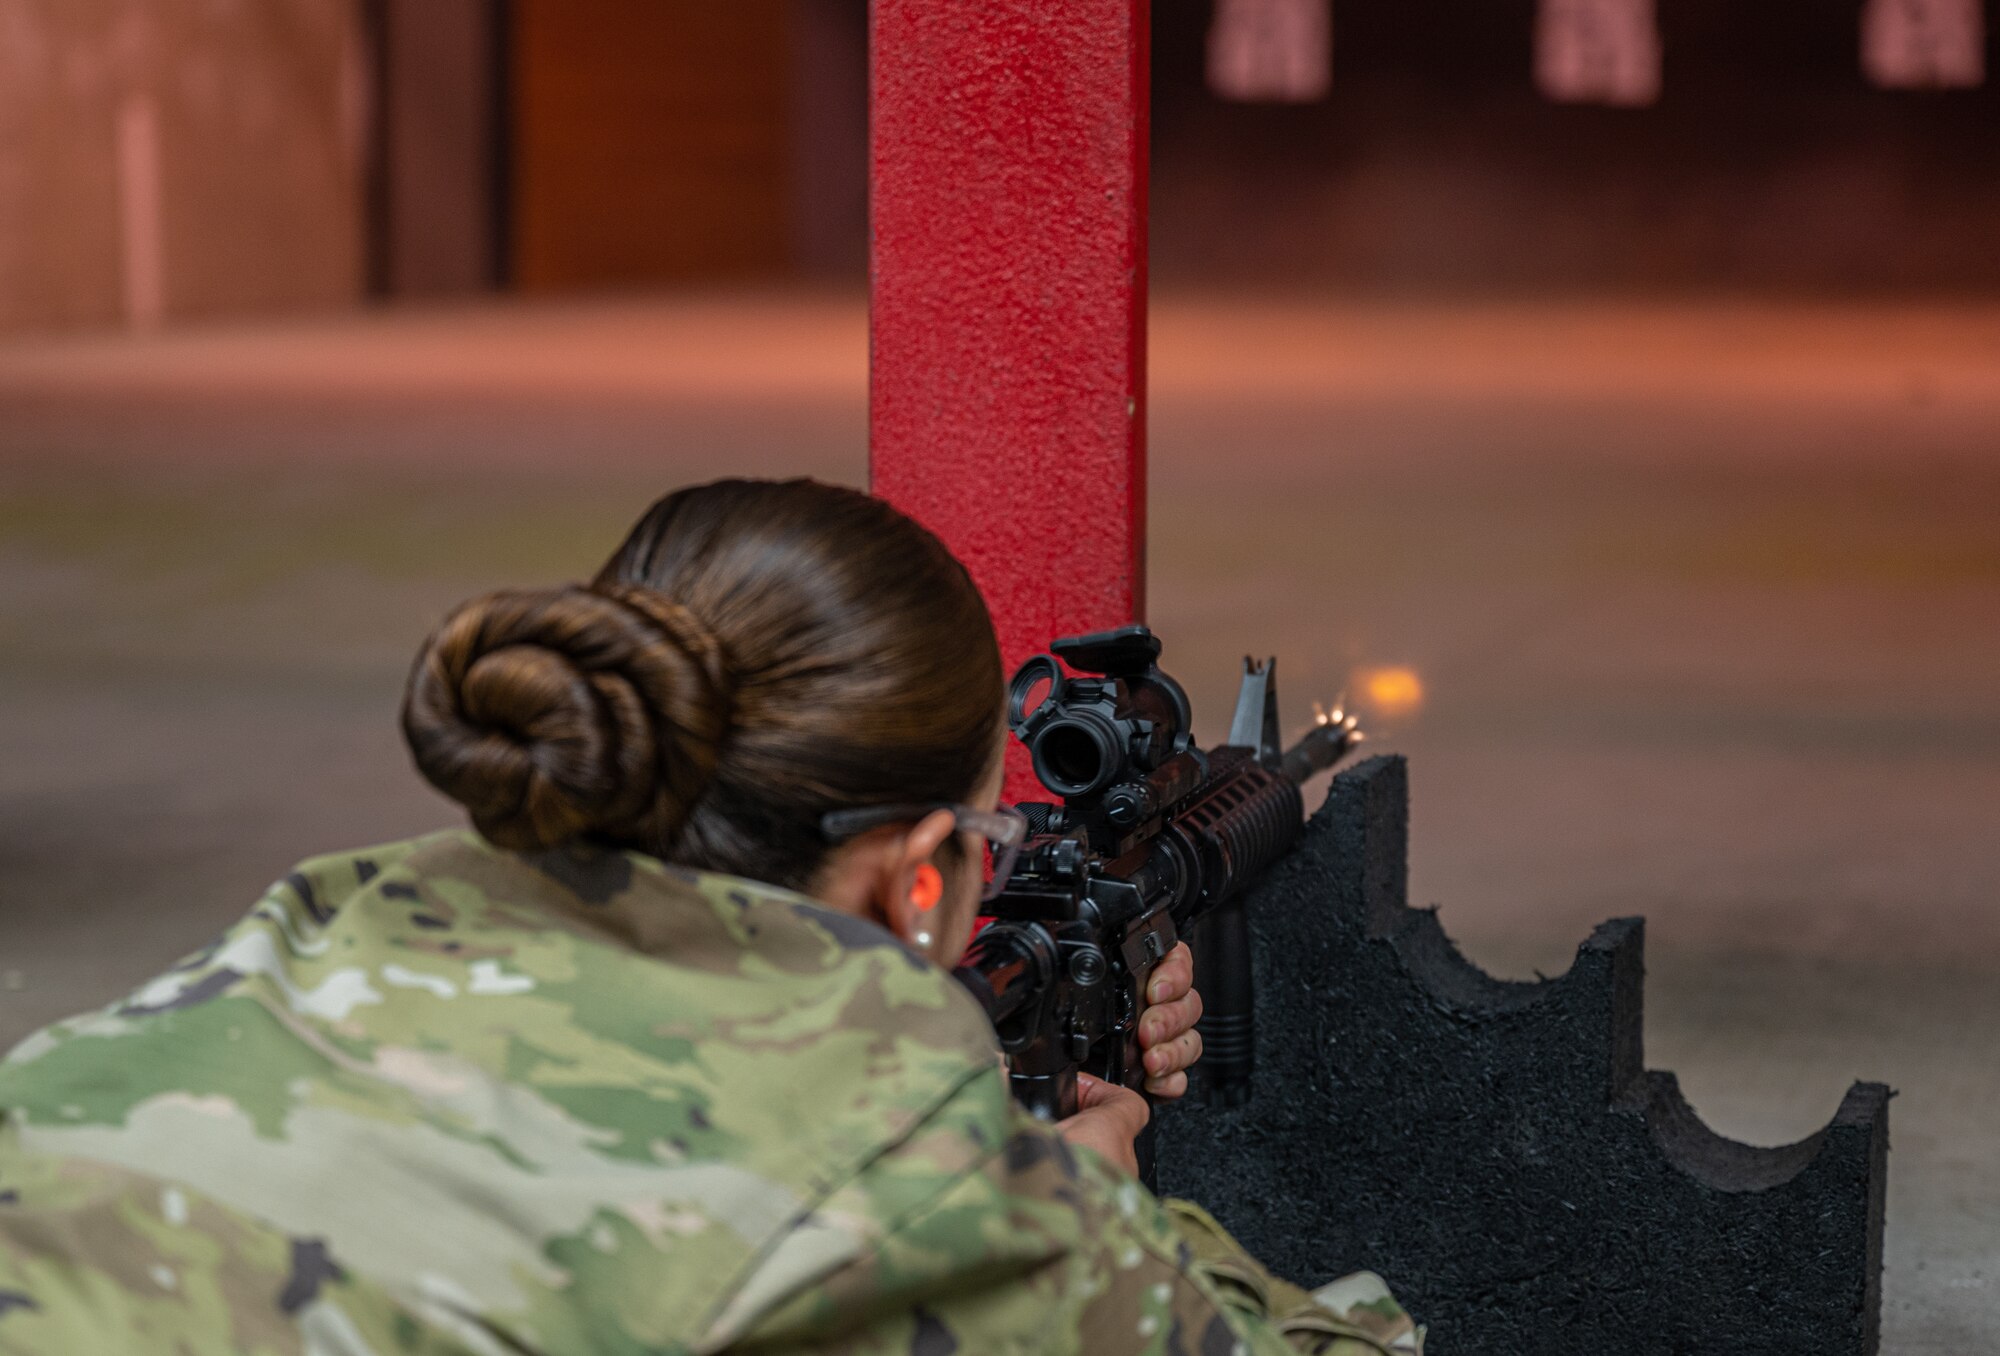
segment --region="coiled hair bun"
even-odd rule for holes
[[[402,723],[419,770],[437,789],[469,809],[477,829],[499,847],[536,851],[580,839],[641,852],[684,866],[809,891],[833,846],[820,826],[831,809],[969,799],[997,769],[1004,728],[1000,653],[990,618],[971,576],[932,533],[885,502],[853,489],[813,482],[730,479],[680,489],[653,503],[588,586],[491,595],[462,605],[427,642],[410,676]]]
[[[402,727],[420,773],[439,791],[466,807],[480,833],[499,846],[520,850],[548,849],[584,836],[666,853],[715,774],[734,700],[724,656],[714,636],[684,608],[650,588],[603,582],[597,586],[494,593],[462,604],[427,641],[410,675],[402,715]]]

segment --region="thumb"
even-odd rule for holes
[[[1150,1120],[1150,1107],[1145,1098],[1135,1091],[1082,1072],[1078,1076],[1078,1112],[1092,1112],[1113,1122],[1130,1136],[1136,1136]]]

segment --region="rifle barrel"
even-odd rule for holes
[[[1355,717],[1337,714],[1316,727],[1283,754],[1278,771],[1293,783],[1301,785],[1315,774],[1331,767],[1348,754],[1363,739]]]

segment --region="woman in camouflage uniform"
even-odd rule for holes
[[[982,886],[976,829],[991,828],[1001,775],[1001,665],[988,615],[964,571],[929,533],[874,499],[824,485],[736,481],[685,490],[658,503],[590,586],[488,596],[460,607],[428,642],[411,676],[403,724],[421,773],[470,812],[475,828],[305,862],[216,943],[111,1008],[37,1033],[0,1064],[0,1353],[549,1354],[675,1352],[1415,1353],[1421,1338],[1372,1276],[1351,1277],[1311,1297],[1267,1275],[1194,1207],[1153,1199],[1129,1173],[1146,1103],[1127,1090],[1092,1084],[1072,1122],[1042,1125],[1012,1104],[991,1027],[947,973],[968,941]],[[1143,1023],[1152,1090],[1178,1096],[1199,1046],[1185,954],[1162,969]],[[830,813],[893,804],[915,808],[855,837],[827,834]]]

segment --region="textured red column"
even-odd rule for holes
[[[934,529],[970,568],[993,609],[1007,663],[1014,665],[1056,636],[1139,620],[1144,605],[1146,239],[1150,0],[874,0],[872,7],[872,205],[871,473],[874,490]],[[1009,788],[1028,792],[1017,766]]]

